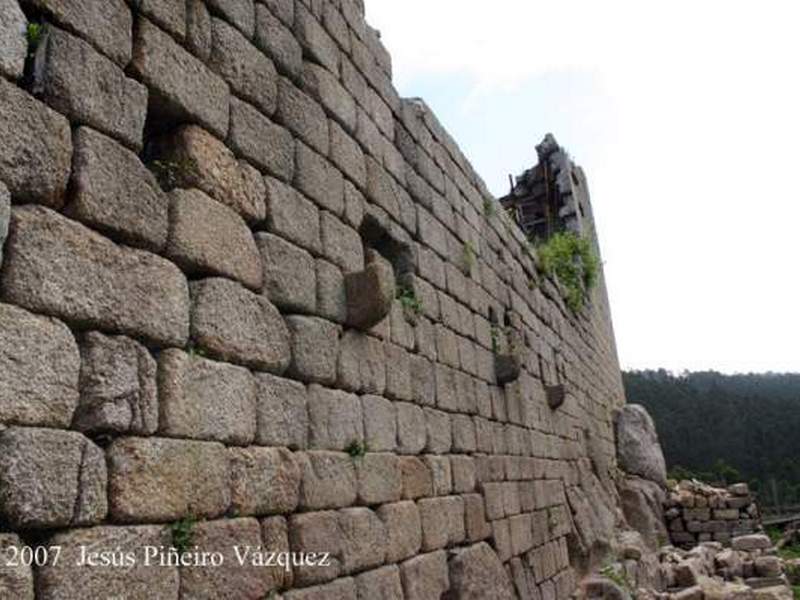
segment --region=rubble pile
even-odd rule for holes
[[[665,591],[674,600],[734,599],[739,600],[791,600],[793,596],[789,581],[785,573],[785,563],[777,554],[769,537],[763,534],[751,534],[733,538],[729,548],[718,542],[704,542],[688,551],[674,548],[663,548],[660,557],[660,569]]]
[[[769,537],[763,534],[751,534],[733,538],[729,548],[718,542],[703,542],[689,550],[668,546],[662,547],[656,555],[638,552],[636,542],[622,545],[618,561],[607,564],[592,575],[583,580],[576,596],[579,600],[597,599],[612,600],[745,600],[792,600],[791,577],[792,561],[785,561],[778,557]]]
[[[734,484],[725,489],[712,486],[693,480],[682,481],[672,488],[665,505],[665,516],[672,544],[685,548],[690,548],[701,542],[716,541],[728,546],[735,537],[756,533],[761,530],[760,516],[757,504],[746,483]]]

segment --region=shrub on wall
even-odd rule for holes
[[[590,241],[571,232],[559,232],[550,237],[547,241],[537,246],[540,268],[546,274],[557,279],[563,288],[566,302],[570,309],[577,312],[585,305],[591,291],[596,283],[599,267],[599,260],[591,245]]]

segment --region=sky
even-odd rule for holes
[[[800,136],[800,4],[796,0],[749,2],[734,0],[651,1],[589,0],[366,0],[368,21],[381,32],[383,41],[393,56],[394,83],[401,95],[423,97],[497,197],[508,192],[508,177],[536,163],[535,145],[550,131],[587,173],[602,251],[621,363],[624,369],[715,370],[726,372],[800,372],[800,194],[797,183]]]

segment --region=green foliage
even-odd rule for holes
[[[29,53],[35,52],[41,40],[44,31],[44,27],[41,23],[31,22],[27,24],[26,37],[28,44]]]
[[[800,504],[800,444],[800,375],[774,373],[725,375],[713,372],[674,374],[661,370],[623,373],[626,396],[629,402],[644,405],[653,417],[672,479],[696,479],[715,484],[736,481],[745,481],[756,494],[762,508],[794,506]]]
[[[161,187],[166,190],[170,190],[178,187],[181,182],[187,178],[193,177],[196,173],[196,168],[193,162],[187,159],[179,160],[154,160],[148,163],[148,168],[153,172]]]
[[[792,586],[793,596],[795,600],[800,600],[800,586]]]
[[[476,262],[476,257],[477,253],[475,248],[471,241],[465,241],[463,247],[463,256],[465,271],[467,272],[471,271],[474,266]]]
[[[619,570],[613,565],[607,565],[600,570],[601,574],[608,579],[624,590],[632,591],[632,587],[624,573]]]
[[[194,527],[197,522],[195,518],[191,517],[186,517],[173,523],[170,527],[172,538],[172,544],[179,554],[183,554],[191,547],[194,534]]]
[[[490,330],[491,342],[492,348],[492,352],[496,354],[498,352],[499,346],[500,328],[496,325],[492,323]]]
[[[570,309],[576,312],[580,310],[584,305],[597,280],[599,268],[599,260],[592,247],[590,241],[571,232],[559,232],[550,237],[546,242],[538,245],[537,250],[542,271],[549,276],[557,278],[565,292],[565,300]]]
[[[422,314],[423,308],[422,302],[416,295],[412,287],[406,286],[398,286],[396,292],[396,297],[401,303],[404,309],[408,310],[415,315],[419,315]]]
[[[485,217],[489,218],[493,217],[496,213],[497,209],[496,205],[496,201],[488,198],[485,198],[483,202],[483,212]]]
[[[190,343],[187,347],[187,353],[191,358],[198,357],[206,357],[206,353],[204,349],[196,346],[194,343]]]
[[[366,443],[363,443],[357,440],[353,440],[347,447],[345,450],[350,456],[351,458],[356,459],[363,458],[368,451],[368,447]]]

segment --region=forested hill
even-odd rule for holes
[[[800,504],[800,374],[769,374],[723,375],[712,371],[674,375],[664,370],[627,372],[623,374],[628,403],[644,404],[654,418],[669,468],[674,476],[692,476],[711,481],[747,480],[759,491],[763,503]]]

